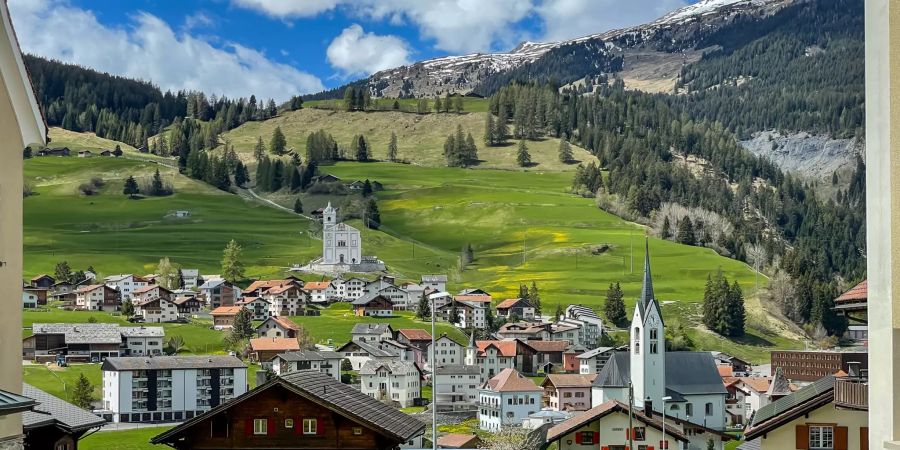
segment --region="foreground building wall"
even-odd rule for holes
[[[867,236],[869,348],[879,356],[870,360],[869,379],[870,396],[869,417],[871,449],[900,449],[900,402],[900,384],[897,377],[900,372],[900,287],[900,185],[900,52],[900,0],[866,0],[866,153],[867,179]]]

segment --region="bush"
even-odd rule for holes
[[[23,186],[23,199],[24,197],[28,197],[34,194],[33,188],[30,184],[26,183]]]
[[[103,187],[105,185],[105,181],[100,177],[92,177],[90,181],[90,185],[91,184],[97,188]]]
[[[348,191],[345,185],[339,182],[331,182],[329,183],[316,183],[310,186],[307,192],[310,194],[319,194],[342,195],[347,195]]]
[[[78,187],[78,191],[83,195],[87,196],[91,196],[97,194],[97,187],[90,183],[83,183]]]

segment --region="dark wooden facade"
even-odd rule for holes
[[[181,433],[177,441],[169,441],[173,447],[180,450],[195,449],[295,449],[394,449],[401,443],[377,432],[366,425],[340,415],[280,385],[276,384],[217,413],[204,418]],[[304,419],[315,419],[315,426],[311,429],[304,430]],[[254,420],[266,420],[262,429],[254,428]]]

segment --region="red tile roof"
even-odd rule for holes
[[[725,377],[732,377],[733,375],[733,370],[732,366],[726,365],[717,365],[717,369],[720,376]]]
[[[77,293],[86,293],[105,286],[106,285],[100,284],[95,284],[86,286],[80,288],[75,292]]]
[[[291,284],[295,282],[292,280],[259,280],[255,281],[242,292],[247,293],[252,293],[259,289],[269,289],[274,287],[278,287]]]
[[[863,280],[863,281],[842,294],[833,301],[836,303],[848,303],[863,302],[867,301],[867,280]]]
[[[508,299],[504,300],[495,307],[498,309],[502,309],[509,308],[513,307],[517,303],[524,300],[521,298],[510,298],[512,299]]]
[[[490,345],[495,347],[500,351],[500,356],[507,357],[515,357],[517,353],[517,340],[486,340],[484,341],[477,341],[476,344],[479,356],[484,356],[486,350]]]
[[[330,286],[330,282],[324,281],[322,282],[311,282],[305,283],[303,288],[308,291],[315,290],[325,290]]]
[[[551,442],[562,438],[572,432],[577,430],[593,421],[601,419],[611,413],[620,412],[627,415],[629,410],[628,406],[615,400],[610,400],[586,411],[551,428],[547,432],[547,442]],[[662,428],[659,420],[655,416],[652,418],[648,417],[642,412],[640,408],[632,408],[631,411],[634,418],[639,421],[659,430]],[[666,433],[678,440],[684,442],[688,442],[687,438],[684,434],[673,427],[666,427]]]
[[[457,295],[452,298],[457,301],[480,302],[485,302],[489,303],[492,301],[492,297],[488,295],[481,295],[475,294],[477,295]]]
[[[437,442],[438,447],[451,448],[460,448],[468,444],[474,440],[480,441],[480,438],[474,434],[468,434],[451,433],[440,436]]]
[[[549,374],[542,384],[542,386],[546,386],[548,383],[551,384],[557,388],[564,387],[577,387],[590,388],[598,374]]]
[[[229,316],[238,314],[244,307],[238,306],[222,306],[211,310],[210,314],[214,316],[218,315],[223,316]]]
[[[255,338],[250,340],[250,346],[253,351],[282,351],[301,350],[297,339],[291,338],[269,337],[262,337],[260,338]]]
[[[506,368],[485,383],[488,388],[496,392],[528,392],[541,391],[542,389],[535,384],[532,380],[523,376],[513,368]]]
[[[430,333],[422,329],[402,329],[398,330],[399,334],[404,336],[410,341],[430,341],[431,337]]]

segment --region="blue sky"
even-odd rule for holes
[[[647,22],[690,2],[686,0],[176,0],[9,0],[11,15],[24,51],[121,75],[149,80],[165,89],[199,89],[211,94],[285,99],[294,94],[316,92],[384,69],[432,57],[475,52],[508,51],[523,40],[555,41]]]

